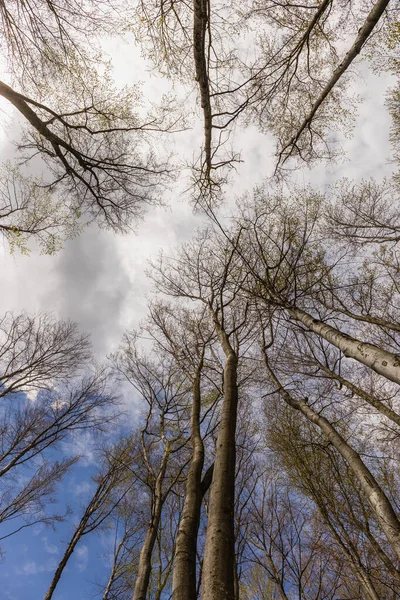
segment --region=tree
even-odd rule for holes
[[[225,147],[237,124],[253,122],[277,136],[278,176],[293,155],[309,164],[323,155],[336,153],[331,133],[350,116],[348,89],[356,57],[373,48],[385,69],[398,73],[398,9],[386,0],[350,2],[278,0],[235,3],[227,10],[222,3],[149,0],[114,14],[115,5],[92,0],[81,7],[68,0],[61,5],[35,3],[0,6],[12,76],[0,86],[0,94],[16,110],[26,127],[20,146],[23,161],[41,156],[48,170],[40,179],[8,166],[1,193],[0,228],[12,247],[27,250],[32,240],[51,253],[92,219],[116,231],[126,231],[143,213],[144,206],[160,201],[161,188],[172,174],[168,159],[156,156],[151,135],[179,129],[174,103],[168,99],[143,114],[138,89],[114,89],[109,67],[93,52],[86,53],[85,29],[128,23],[156,67],[185,89],[188,98],[197,93],[202,130],[201,153],[192,166],[192,198],[211,218],[211,223],[168,259],[163,255],[150,271],[158,295],[140,332],[128,332],[113,359],[114,390],[127,383],[138,409],[137,424],[125,421],[123,439],[117,430],[93,495],[74,531],[47,594],[49,600],[79,539],[98,528],[115,526],[110,571],[101,591],[104,600],[165,600],[264,598],[270,600],[395,599],[399,592],[400,536],[399,471],[396,455],[400,421],[398,385],[400,381],[398,222],[397,182],[339,182],[326,194],[289,186],[287,193],[269,182],[244,199],[231,219],[219,215],[217,207],[224,194],[228,170],[238,162],[238,153]],[[38,520],[51,523],[62,517],[45,510],[59,481],[78,458],[73,456],[56,461],[52,452],[80,430],[101,431],[114,416],[117,392],[110,390],[110,370],[92,370],[87,339],[71,324],[7,315],[0,328],[2,423],[0,430],[0,485],[4,482],[0,521],[24,517],[23,528]],[[397,87],[387,100],[394,118],[392,140],[397,144]]]
[[[126,448],[121,447],[112,449],[106,453],[105,462],[105,467],[98,474],[95,478],[96,488],[93,495],[90,499],[61,559],[45,596],[43,600],[51,600],[65,568],[77,545],[84,536],[98,529],[107,522],[107,521],[127,494],[132,483],[132,479],[127,477],[127,469],[128,457]]]
[[[14,533],[37,522],[51,523],[58,516],[46,517],[45,506],[51,502],[56,486],[80,456],[74,455],[57,460],[54,450],[60,447],[61,443],[80,431],[89,430],[92,434],[103,429],[115,419],[115,405],[118,399],[108,390],[109,374],[105,371],[101,371],[91,376],[65,384],[53,389],[40,391],[35,402],[26,398],[16,398],[14,391],[3,398],[1,434],[0,483],[2,490],[0,513],[0,522],[23,518],[26,524],[17,527]]]
[[[214,336],[214,330],[207,321],[207,312],[204,307],[200,313],[183,308],[178,312],[167,305],[157,304],[150,306],[151,319],[149,329],[160,347],[170,353],[174,360],[191,383],[192,389],[192,401],[190,421],[190,440],[192,451],[186,483],[185,498],[175,544],[172,592],[172,599],[177,600],[197,600],[197,590],[196,564],[197,558],[197,539],[200,520],[202,499],[210,483],[206,484],[203,478],[203,471],[205,452],[201,429],[202,415],[202,396],[204,392],[204,380],[209,347]]]
[[[316,436],[310,425],[300,421],[290,409],[279,412],[274,407],[275,414],[268,409],[268,442],[278,453],[285,466],[292,492],[304,494],[313,502],[321,518],[323,528],[328,538],[325,548],[329,547],[331,553],[330,564],[336,566],[337,557],[344,558],[339,576],[341,583],[341,597],[373,598],[390,597],[393,590],[395,595],[398,587],[396,569],[393,570],[396,561],[390,551],[387,555],[382,549],[387,549],[368,506],[360,493],[359,487],[346,464],[340,459],[334,449]],[[282,436],[284,430],[286,435]]]
[[[240,345],[248,343],[251,336],[251,327],[247,322],[248,305],[240,306],[235,303],[240,284],[230,282],[229,273],[237,266],[235,249],[226,250],[211,229],[200,234],[196,242],[183,248],[175,261],[166,264],[161,260],[154,270],[153,275],[159,289],[170,296],[194,300],[204,305],[209,313],[209,317],[216,331],[221,349],[225,357],[223,376],[223,397],[208,510],[208,519],[206,543],[202,571],[202,599],[209,600],[217,596],[228,599],[234,598],[234,586],[233,567],[235,562],[234,509],[236,433],[238,398],[238,381],[237,376]]]
[[[281,600],[287,600],[292,597],[318,599],[340,597],[342,585],[342,565],[333,563],[334,559],[330,549],[330,537],[321,525],[308,498],[300,496],[285,479],[269,481],[266,476],[250,499],[249,520],[250,525],[247,540],[249,547],[249,562],[252,566],[249,577],[245,577],[245,590],[254,576],[254,570],[258,580],[269,582],[271,598],[273,593]]]
[[[146,484],[149,501],[150,517],[140,553],[136,580],[133,595],[134,600],[145,600],[148,593],[152,566],[152,559],[159,531],[163,508],[168,496],[180,478],[187,462],[181,462],[175,457],[185,448],[187,441],[181,419],[181,410],[185,411],[190,387],[169,357],[159,354],[157,362],[141,354],[137,347],[135,332],[125,336],[124,344],[119,352],[114,357],[115,368],[137,391],[147,406],[144,425],[141,431],[139,444],[143,462],[139,478]]]
[[[161,189],[172,174],[168,159],[157,156],[151,142],[152,132],[170,132],[180,129],[172,100],[165,97],[159,109],[153,105],[145,116],[139,108],[140,96],[138,88],[117,90],[112,82],[110,66],[101,57],[98,33],[124,31],[130,18],[127,13],[122,18],[121,6],[116,2],[107,3],[95,0],[84,7],[72,0],[61,5],[39,2],[15,8],[9,1],[1,6],[0,15],[4,28],[2,38],[8,61],[10,81],[0,81],[0,96],[11,104],[25,125],[23,136],[18,145],[24,165],[38,155],[42,160],[43,177],[34,177],[13,166],[1,190],[0,229],[15,250],[15,246],[27,251],[27,241],[38,239],[44,251],[52,253],[59,249],[65,239],[74,236],[88,223],[95,219],[100,225],[118,231],[126,231],[141,217],[148,206],[159,202]],[[93,33],[88,40],[88,31]]]
[[[64,85],[69,84],[68,99],[57,93],[49,104],[27,96],[0,81],[0,95],[12,104],[29,125],[20,147],[26,154],[26,160],[39,153],[43,159],[51,177],[43,183],[44,189],[59,194],[56,203],[62,201],[72,215],[79,217],[86,212],[89,219],[97,219],[101,225],[118,230],[126,230],[132,220],[141,216],[144,206],[154,202],[153,190],[157,195],[159,185],[169,172],[166,162],[158,164],[154,154],[150,152],[145,155],[139,145],[146,129],[154,131],[165,119],[151,116],[144,123],[131,108],[135,101],[135,94],[127,91],[123,94],[113,91],[110,80],[100,81],[96,73],[81,73],[78,66],[73,76],[69,71],[60,73]],[[37,194],[38,185],[33,188]],[[131,161],[134,155],[137,161]]]
[[[309,157],[318,156],[316,145],[318,144],[318,138],[322,137],[318,129],[313,129],[314,121],[316,121],[316,114],[326,99],[332,92],[335,86],[350,66],[368,40],[374,29],[384,13],[389,3],[389,0],[379,0],[374,5],[368,15],[364,23],[359,29],[356,37],[352,45],[320,92],[319,96],[312,103],[309,111],[302,122],[297,127],[294,134],[289,140],[281,139],[278,154],[278,161],[277,168],[279,168],[281,162],[284,162],[295,152],[299,154],[300,158],[304,159],[304,155]],[[299,143],[304,132],[307,132],[309,138],[306,143]]]
[[[1,398],[22,392],[32,394],[42,390],[51,389],[54,384],[68,379],[74,373],[85,367],[88,363],[90,356],[90,344],[87,336],[80,333],[76,325],[68,321],[56,321],[50,316],[43,314],[33,317],[23,313],[14,317],[11,313],[7,313],[0,321],[0,361]]]
[[[57,485],[79,457],[73,454],[59,458],[55,452],[59,446],[81,430],[100,431],[115,419],[116,395],[109,389],[109,373],[107,369],[93,369],[90,365],[90,346],[87,336],[81,334],[74,323],[57,321],[45,315],[33,317],[24,314],[14,317],[8,313],[1,321],[0,374],[1,385],[0,474],[0,484],[2,491],[0,511],[0,521],[13,523],[17,519],[17,526],[2,537],[6,537],[37,522],[52,523],[60,519],[60,515],[49,515],[46,511],[47,504],[51,503]]]
[[[9,164],[5,164],[1,171],[0,196],[0,229],[9,246],[11,254],[16,250],[29,254],[31,240],[38,240],[42,253],[53,254],[59,250],[66,239],[75,237],[82,229],[78,217],[68,210],[63,202],[52,197],[51,193],[44,190],[40,181],[33,178],[23,178],[20,172]]]
[[[293,408],[302,412],[309,420],[317,425],[325,435],[327,440],[333,445],[347,462],[356,477],[363,492],[366,496],[381,526],[398,557],[400,558],[400,522],[389,500],[381,487],[364,463],[359,455],[335,429],[329,421],[311,408],[306,399],[298,400],[292,397],[282,385],[271,368],[264,345],[264,354],[265,366],[269,377],[279,393],[286,403]]]

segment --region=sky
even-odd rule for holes
[[[53,313],[55,317],[75,320],[91,337],[96,358],[102,360],[118,347],[123,332],[138,325],[146,313],[146,299],[151,293],[151,285],[144,272],[151,257],[155,257],[161,249],[167,253],[183,241],[189,240],[195,231],[204,221],[200,215],[195,215],[180,190],[185,189],[185,182],[179,182],[166,192],[167,207],[151,209],[133,233],[120,235],[92,226],[79,237],[66,243],[64,249],[55,256],[44,256],[33,250],[30,256],[11,255],[5,243],[0,243],[0,260],[3,285],[0,296],[0,315],[7,311],[35,313],[41,311]],[[300,186],[310,182],[318,189],[325,190],[330,183],[343,176],[357,180],[371,176],[379,179],[391,173],[389,137],[390,119],[384,107],[384,92],[390,80],[388,76],[378,77],[365,70],[364,78],[356,79],[356,90],[363,100],[359,108],[352,137],[342,140],[347,157],[334,165],[319,165],[311,171],[297,170],[291,179]],[[41,526],[34,527],[4,541],[5,558],[0,564],[1,597],[13,600],[36,600],[43,597],[70,534],[72,523],[67,521],[55,530]],[[63,600],[91,598],[96,584],[104,580],[108,562],[103,556],[110,545],[110,537],[91,535],[77,547],[53,600]],[[262,135],[253,127],[237,131],[235,146],[241,149],[243,159],[226,192],[228,207],[233,207],[237,198],[272,173],[274,142],[270,136]],[[116,81],[122,84],[144,80],[146,93],[156,98],[168,88],[168,84],[147,74],[139,51],[130,44],[109,42],[108,50],[114,58]],[[70,504],[76,515],[92,489],[91,476],[95,470],[92,456],[87,451],[87,457],[64,481],[58,493],[59,506]],[[201,128],[197,127],[173,137],[173,152],[190,160],[201,144]],[[11,141],[18,125],[12,112],[0,113],[0,119],[8,123],[0,139],[1,160],[9,158],[13,152]],[[88,450],[91,440],[82,438],[83,446]],[[128,71],[132,81],[125,81]]]

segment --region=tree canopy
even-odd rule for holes
[[[16,119],[15,153],[0,166],[0,227],[8,252],[54,254],[95,223],[115,234],[129,234],[155,206],[168,205],[168,196],[180,194],[199,216],[200,227],[174,249],[167,246],[148,263],[147,275],[151,289],[136,327],[127,322],[123,339],[106,357],[95,356],[88,337],[74,322],[41,312],[7,312],[0,320],[0,539],[4,547],[47,526],[58,538],[52,567],[39,569],[47,581],[34,593],[55,600],[79,569],[73,561],[92,539],[98,558],[91,596],[105,600],[391,600],[400,596],[400,474],[398,456],[400,417],[400,319],[399,81],[400,9],[393,0],[264,0],[250,0],[228,6],[218,1],[151,0],[127,5],[113,0],[4,2],[0,7],[4,72],[0,95]],[[363,138],[356,120],[358,81],[370,72],[390,77],[391,87],[383,92],[391,121],[392,173],[364,174],[354,181],[346,173],[345,137]],[[116,82],[114,64],[105,51],[109,40],[138,45],[148,70],[144,79],[161,78],[167,92],[158,98],[146,96],[146,85]],[[273,138],[274,152],[254,166],[255,187],[240,195],[234,187],[248,158],[239,145],[244,131]],[[329,185],[317,186],[312,175],[321,164],[330,169]],[[311,182],[298,185],[306,169],[311,169]],[[335,159],[345,165],[338,177],[334,170]]]

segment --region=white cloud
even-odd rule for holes
[[[33,535],[36,536],[40,535],[45,526],[43,523],[39,523],[33,527],[32,530],[31,529]]]
[[[82,572],[86,570],[88,562],[89,557],[89,553],[87,545],[83,545],[78,547],[75,551],[75,557],[78,564],[77,567],[80,572]]]
[[[54,558],[52,558],[47,560],[42,563],[38,563],[34,560],[26,562],[22,567],[16,567],[15,571],[17,575],[31,576],[46,572],[51,572],[55,570],[57,566],[57,563]]]
[[[38,566],[35,561],[30,561],[32,562],[25,563],[25,564],[22,569],[22,573],[26,575],[34,575],[44,570],[42,565]]]
[[[44,546],[45,551],[50,554],[58,554],[59,552],[59,550],[57,546],[48,542],[48,539],[45,535],[42,539]]]
[[[80,466],[87,466],[96,464],[95,449],[96,451],[96,444],[94,435],[88,430],[82,431],[75,431],[70,435],[68,439],[63,441],[62,446],[63,454],[69,456],[81,456]]]
[[[80,496],[81,495],[88,494],[92,488],[93,487],[91,483],[87,481],[82,482],[74,485],[73,487],[73,491],[74,495]]]
[[[36,401],[38,393],[38,390],[32,389],[27,391],[26,390],[25,394],[28,400],[32,401],[32,402]]]

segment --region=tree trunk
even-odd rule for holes
[[[80,525],[75,532],[58,566],[51,583],[43,600],[51,600],[52,597],[64,570],[78,542],[84,534],[84,531],[86,524],[81,521]]]
[[[138,572],[135,584],[133,596],[133,600],[146,600],[151,571],[151,567],[152,555],[157,536],[161,515],[164,498],[163,499],[162,489],[169,456],[169,447],[167,446],[163,456],[161,468],[156,480],[154,492],[154,501],[151,518],[140,554],[139,561]]]
[[[359,30],[356,39],[342,61],[333,73],[331,77],[317,99],[312,106],[310,111],[294,135],[286,145],[279,152],[280,161],[286,152],[288,152],[283,162],[289,157],[302,134],[307,128],[309,129],[316,113],[336,84],[343,75],[360,52],[362,48],[367,41],[377,23],[382,16],[390,0],[378,0],[371,10],[362,26]]]
[[[357,579],[366,599],[364,600],[380,600],[370,576],[367,572],[358,555],[356,548],[351,543],[353,554],[343,542],[341,537],[332,524],[326,511],[326,509],[314,496],[314,500],[325,523],[333,535],[341,549],[347,558],[349,562],[351,570]]]
[[[270,554],[266,552],[265,555],[273,576],[272,579],[278,589],[281,600],[289,600],[288,596],[286,595],[281,577]]]
[[[123,547],[126,540],[126,534],[124,534],[123,538],[115,549],[113,558],[113,562],[109,578],[103,596],[102,600],[109,600],[110,594],[115,580],[118,573],[118,566],[119,554]]]
[[[236,456],[235,441],[238,396],[237,381],[237,355],[230,345],[227,335],[216,322],[217,330],[226,359],[224,370],[224,395],[218,435],[213,477],[210,495],[206,541],[203,565],[202,586],[202,600],[234,600],[234,574],[235,554],[234,519],[235,463]]]
[[[396,383],[400,384],[400,356],[382,349],[372,344],[362,342],[344,333],[333,327],[313,318],[303,310],[296,308],[289,308],[288,311],[293,318],[303,323],[308,329],[321,337],[341,350],[346,357],[352,358],[369,367],[379,374]]]
[[[201,396],[200,387],[200,374],[202,365],[200,365],[193,383],[193,401],[191,421],[192,458],[187,478],[185,500],[176,540],[172,589],[172,600],[197,600],[196,573],[196,562],[197,538],[200,519],[201,505],[203,496],[201,482],[204,460],[204,446],[200,431]]]
[[[366,496],[369,503],[388,540],[396,554],[400,558],[400,523],[389,501],[384,492],[372,474],[363,462],[358,454],[335,429],[327,419],[318,414],[309,406],[305,400],[295,400],[282,386],[270,367],[266,353],[264,351],[265,366],[271,380],[276,387],[281,396],[288,405],[304,414],[308,420],[317,425],[343,458],[344,458],[358,480],[361,488]]]
[[[205,164],[206,168],[205,173],[209,178],[211,168],[212,116],[207,62],[206,57],[206,35],[209,22],[208,7],[209,5],[207,0],[194,0],[193,5],[193,45],[194,59],[196,78],[200,92],[201,106],[203,110],[204,126],[204,142]]]
[[[55,573],[52,581],[45,596],[44,600],[51,600],[63,572],[77,544],[82,537],[100,525],[105,516],[103,513],[99,515],[100,519],[96,522],[96,511],[100,510],[102,505],[106,500],[115,480],[112,476],[116,474],[113,468],[100,479],[95,492],[86,509],[60,562]],[[109,514],[109,508],[106,514]],[[89,522],[92,517],[92,521]]]

